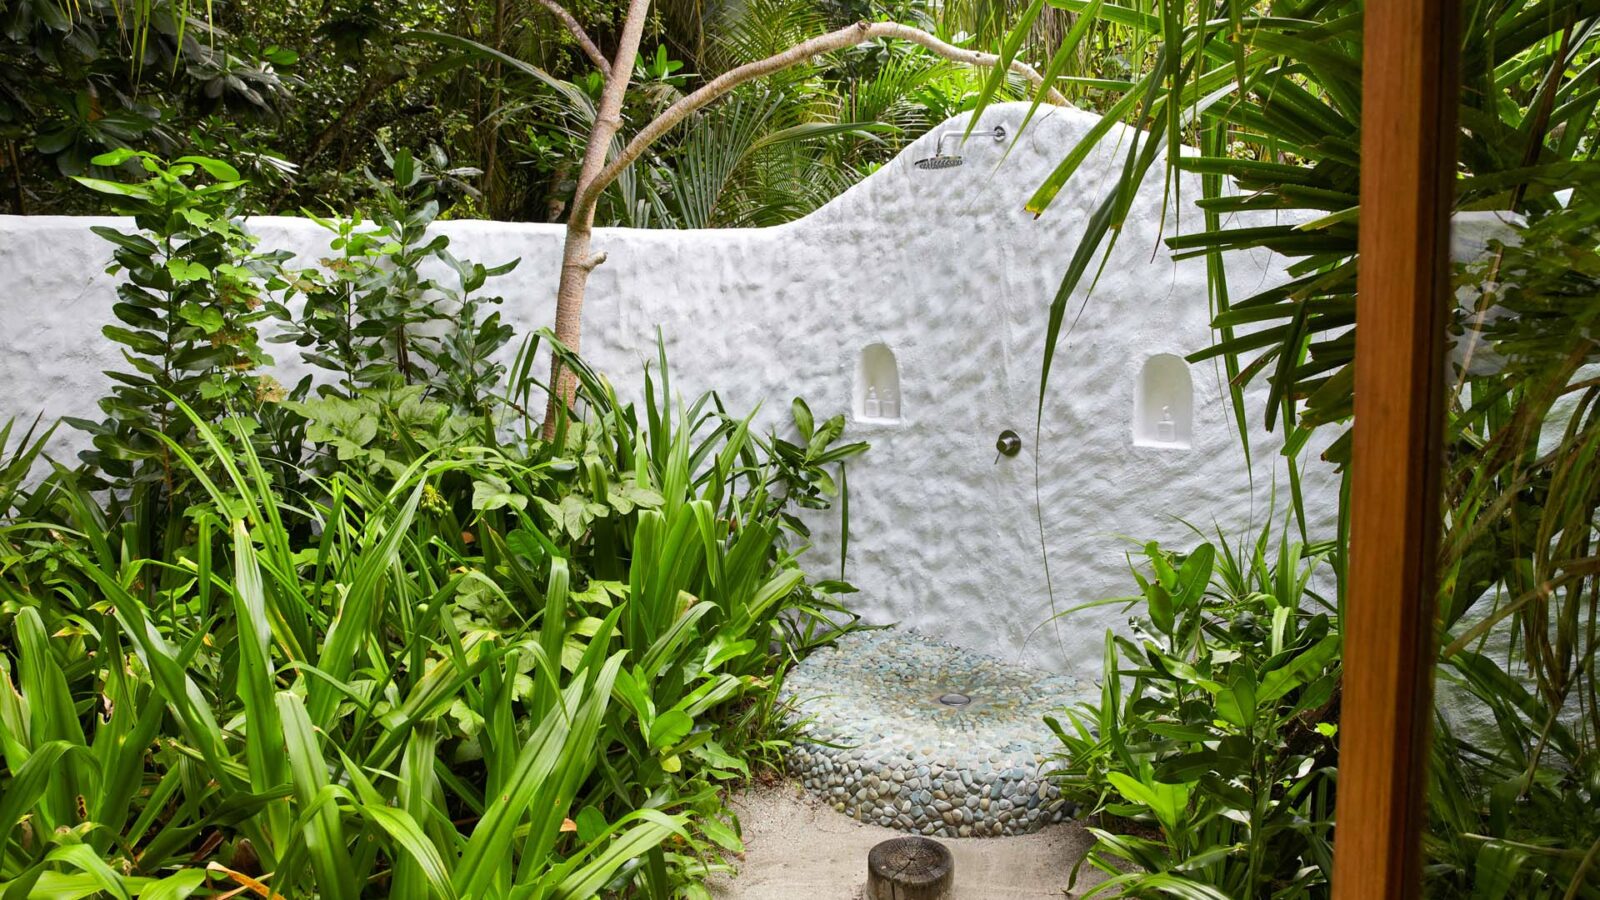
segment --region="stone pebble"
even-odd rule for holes
[[[810,792],[858,820],[929,836],[962,837],[1026,834],[1072,814],[1048,774],[1062,748],[1043,720],[1044,715],[1094,699],[1089,687],[1068,676],[1039,672],[937,640],[912,630],[887,629],[852,633],[805,659],[788,674],[781,691],[790,724],[799,725],[803,737],[788,751],[790,770]],[[939,699],[956,693],[969,699],[964,705],[949,705]]]

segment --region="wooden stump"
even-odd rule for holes
[[[921,836],[908,836],[880,842],[870,850],[868,860],[867,900],[946,900],[953,897],[954,860],[948,848],[936,841]]]

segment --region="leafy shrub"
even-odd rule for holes
[[[483,414],[505,371],[494,356],[510,339],[514,330],[495,312],[483,312],[502,298],[477,295],[488,279],[515,269],[518,260],[492,268],[459,259],[449,252],[449,237],[428,232],[439,215],[438,183],[457,174],[438,151],[421,162],[404,150],[393,154],[383,151],[389,174],[365,173],[376,199],[370,221],[359,213],[333,220],[310,216],[334,234],[329,250],[338,255],[322,260],[322,268],[297,272],[292,285],[305,296],[303,309],[292,311],[287,303],[274,303],[269,310],[288,327],[275,339],[297,344],[305,361],[336,375],[335,389],[348,396],[366,388],[422,384],[459,411]],[[450,269],[455,281],[433,278],[424,271],[429,262]]]
[[[40,484],[28,481],[51,433],[0,428],[0,887],[6,897],[134,896],[469,897],[706,896],[698,882],[741,842],[722,793],[786,746],[774,700],[786,666],[854,621],[836,598],[848,585],[808,581],[796,562],[806,538],[796,507],[824,509],[838,493],[833,472],[865,445],[841,444],[842,416],[818,424],[802,400],[792,406],[800,442],[757,436],[712,395],[675,407],[665,359],[645,376],[643,404],[622,402],[605,379],[551,341],[581,383],[582,415],[558,421],[553,441],[526,415],[537,336],[509,370],[466,362],[443,344],[431,345],[413,379],[396,348],[418,346],[407,329],[470,306],[463,293],[445,304],[404,269],[443,249],[424,234],[432,212],[382,225],[408,255],[381,283],[353,282],[347,298],[376,304],[383,329],[347,332],[298,319],[308,355],[338,362],[347,336],[359,367],[314,398],[278,401],[246,391],[246,363],[260,363],[249,260],[266,260],[218,207],[231,182],[187,188],[196,166],[225,180],[221,164],[147,162],[157,186],[100,186],[164,212],[143,214],[144,235],[115,235],[132,288],[166,326],[147,330],[200,345],[209,309],[219,311],[230,357],[140,388],[163,403],[172,420],[126,417],[105,430],[158,458],[185,491],[97,490],[119,470],[55,465]],[[134,336],[150,361],[182,358],[190,346]],[[490,352],[504,342],[492,314],[469,332]],[[464,292],[482,284],[482,268],[462,272]],[[162,364],[138,362],[135,370],[152,380]],[[278,425],[304,440],[277,440]]]
[[[1151,543],[1143,547],[1147,575],[1135,569],[1144,614],[1132,619],[1133,639],[1107,632],[1101,702],[1067,711],[1068,725],[1049,719],[1065,749],[1061,775],[1064,794],[1117,827],[1092,827],[1096,842],[1084,862],[1112,876],[1088,892],[1140,896],[1158,893],[1186,898],[1327,897],[1330,874],[1339,677],[1339,636],[1335,612],[1309,587],[1323,550],[1286,542],[1271,556],[1266,532],[1253,544],[1234,549],[1205,542],[1181,555]]]
[[[1600,341],[1595,330],[1600,308],[1600,215],[1591,204],[1574,202],[1570,207],[1538,216],[1457,275],[1464,303],[1451,328],[1459,383],[1446,427],[1446,526],[1442,558],[1440,695],[1453,707],[1437,720],[1430,798],[1429,881],[1442,896],[1533,897],[1590,896],[1600,888],[1600,705],[1596,701],[1596,662],[1600,647],[1596,600],[1600,595],[1600,559],[1595,552],[1596,525],[1600,522]],[[1449,712],[1474,711],[1480,727],[1453,727]]]
[[[95,157],[96,165],[113,166],[136,160],[148,177],[136,185],[79,176],[79,183],[113,198],[116,209],[134,218],[135,231],[125,232],[103,225],[91,229],[116,247],[110,271],[124,274],[113,311],[118,323],[103,327],[104,336],[120,346],[132,371],[107,372],[117,382],[100,405],[108,418],[102,423],[76,422],[94,435],[95,450],[85,458],[120,486],[161,481],[170,493],[182,471],[167,444],[192,447],[193,423],[177,408],[175,398],[185,401],[202,422],[216,422],[228,408],[251,410],[274,393],[274,382],[254,371],[271,360],[261,349],[255,325],[263,316],[263,293],[281,284],[273,273],[285,255],[257,252],[256,241],[235,222],[243,180],[229,163],[202,157],[182,157],[169,165],[150,154],[122,150]]]
[[[602,395],[592,422],[572,422],[559,445],[499,446],[481,429],[423,455],[396,475],[347,466],[320,480],[323,493],[309,507],[284,502],[248,443],[225,439],[243,423],[191,421],[205,445],[197,456],[170,445],[208,492],[189,514],[194,526],[170,558],[126,558],[93,497],[64,470],[14,504],[36,518],[9,521],[0,535],[0,565],[7,570],[0,645],[0,738],[5,764],[0,884],[45,895],[101,889],[122,896],[159,879],[181,894],[213,879],[265,878],[283,896],[587,896],[632,885],[664,897],[706,872],[706,860],[740,845],[717,786],[750,775],[750,759],[778,755],[772,696],[786,661],[816,640],[809,622],[848,618],[821,588],[808,586],[783,538],[785,506],[765,493],[774,472],[744,422],[702,412],[705,400],[674,417],[662,406],[647,417]]]

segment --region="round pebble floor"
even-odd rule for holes
[[[1026,669],[907,630],[855,631],[803,661],[787,676],[783,689],[792,720],[802,724],[804,738],[790,750],[790,768],[805,787],[838,809],[862,821],[924,835],[950,837],[993,836],[1029,833],[1070,813],[1055,786],[1040,774],[1060,745],[1041,717],[1087,698],[1076,679]]]

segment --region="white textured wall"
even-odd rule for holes
[[[848,577],[860,587],[856,607],[872,621],[900,621],[966,646],[1091,677],[1098,673],[1104,629],[1122,622],[1120,607],[1104,607],[1047,625],[1052,611],[1131,591],[1122,535],[1184,542],[1182,517],[1202,528],[1261,526],[1273,486],[1284,487],[1274,439],[1255,437],[1253,474],[1239,451],[1217,366],[1195,365],[1193,445],[1188,451],[1135,447],[1132,429],[1136,380],[1148,356],[1193,353],[1211,341],[1203,261],[1174,262],[1161,244],[1160,165],[1130,215],[1112,259],[1057,358],[1036,461],[1033,424],[1048,307],[1088,216],[1117,174],[1126,145],[1112,138],[1088,159],[1042,219],[1022,210],[1029,193],[1096,120],[1090,113],[1044,108],[1002,163],[1003,145],[976,138],[963,149],[967,165],[935,172],[915,169],[912,160],[933,154],[932,133],[862,183],[805,219],[771,229],[684,232],[602,229],[594,242],[609,258],[593,275],[585,317],[584,354],[624,388],[637,383],[658,323],[664,329],[676,388],[687,396],[717,388],[735,410],[764,402],[769,422],[786,413],[789,398],[804,395],[820,417],[849,408],[861,348],[882,341],[898,356],[903,412],[900,424],[853,424],[850,435],[874,445],[849,471],[852,526]],[[97,334],[114,301],[105,245],[81,218],[0,218],[0,416],[95,415],[94,400],[108,385],[100,370],[120,364],[114,348]],[[558,226],[466,221],[443,224],[455,254],[491,264],[521,256],[517,271],[490,284],[523,330],[550,324],[562,231]],[[327,235],[311,222],[266,217],[249,223],[268,246],[295,249],[307,265],[325,254]],[[1235,255],[1228,262],[1236,298],[1281,278],[1276,257]],[[837,528],[820,527],[814,565],[819,572],[837,571]],[[1027,106],[1013,103],[986,111],[982,127],[1003,123],[1014,132]],[[1035,502],[1035,464],[1055,598],[1046,591]],[[1009,427],[1025,439],[1020,456],[996,461],[995,437]],[[1200,226],[1193,206],[1168,215],[1166,234]],[[1333,495],[1324,489],[1309,498],[1327,520]],[[293,347],[275,346],[280,363],[293,359]],[[1181,196],[1200,195],[1190,180]]]

